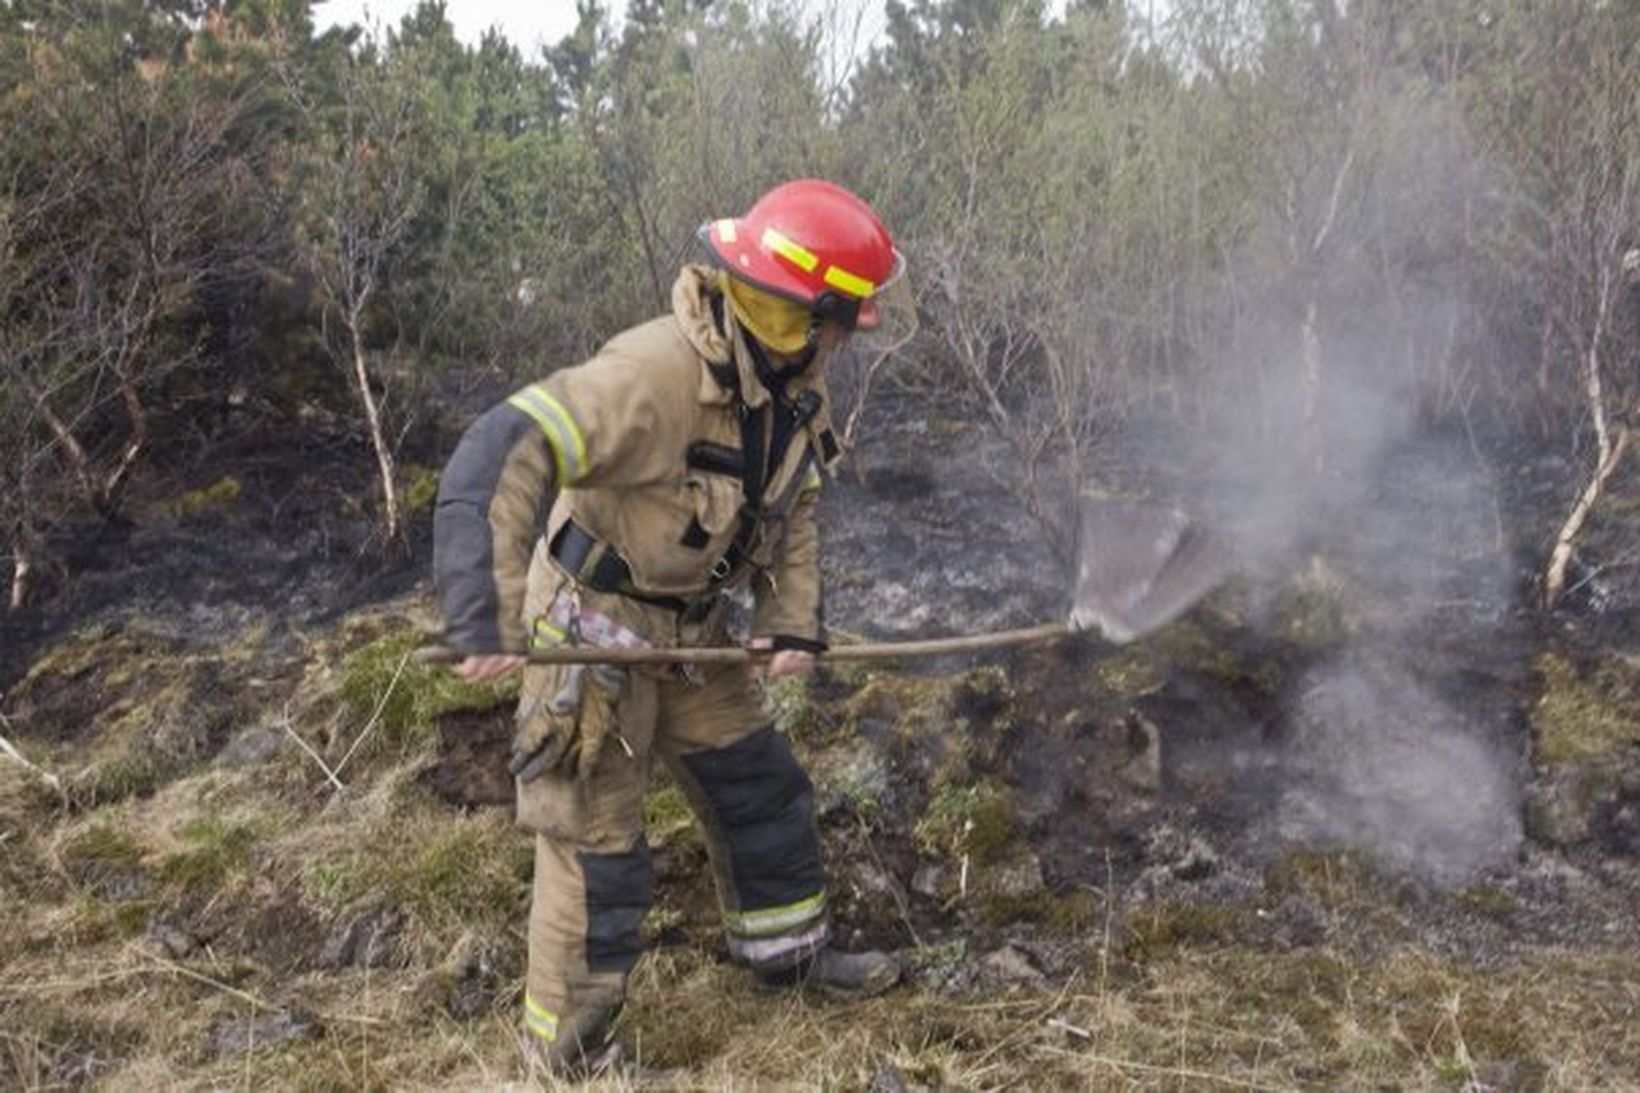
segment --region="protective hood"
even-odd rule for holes
[[[720,276],[720,284],[740,324],[769,349],[780,355],[796,355],[807,345],[812,318],[807,308],[801,304],[760,289],[723,272]]]

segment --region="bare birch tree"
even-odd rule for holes
[[[372,339],[371,319],[389,280],[398,248],[419,208],[422,195],[411,164],[412,131],[417,119],[413,88],[399,81],[395,59],[345,54],[336,59],[332,103],[323,103],[311,89],[291,84],[292,95],[315,131],[314,153],[305,164],[307,176],[300,258],[319,286],[324,346],[349,381],[375,462],[381,497],[381,533],[388,546],[399,543],[404,528],[395,469],[396,436],[388,421],[390,391]]]

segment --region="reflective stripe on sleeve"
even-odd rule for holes
[[[821,489],[823,485],[823,479],[819,470],[816,466],[810,465],[800,488],[800,492],[805,493]]]
[[[780,933],[805,924],[825,913],[826,897],[823,891],[806,899],[782,907],[740,912],[724,912],[725,924],[730,934],[743,938],[757,938]]]
[[[563,405],[540,385],[536,384],[517,392],[507,400],[509,404],[522,411],[535,420],[546,436],[553,451],[561,488],[570,485],[586,474],[587,456],[585,439],[574,419]]]
[[[525,1023],[530,1032],[549,1043],[556,1043],[558,1032],[558,1016],[539,1004],[526,992],[524,997]]]
[[[532,648],[546,648],[565,644],[568,636],[563,629],[555,625],[546,618],[536,618],[532,630]]]

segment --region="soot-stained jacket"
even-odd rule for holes
[[[622,565],[619,593],[598,598],[619,604],[621,621],[656,646],[687,644],[696,632],[680,625],[678,608],[750,579],[754,598],[752,637],[773,637],[777,648],[821,648],[824,642],[814,507],[821,483],[819,468],[836,457],[819,361],[788,385],[787,400],[806,399],[810,413],[794,434],[778,466],[768,467],[753,531],[742,529],[744,434],[772,431],[743,421],[743,414],[761,415],[764,426],[778,409],[759,379],[732,310],[720,304],[715,271],[686,266],[673,286],[672,313],[620,333],[589,360],[527,387],[479,417],[466,432],[442,475],[435,517],[434,572],[450,647],[465,653],[521,652],[530,645],[525,590],[537,544],[576,544],[572,570],[561,561],[535,570],[566,578],[612,572],[596,564],[611,551]]]

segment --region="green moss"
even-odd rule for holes
[[[238,500],[243,490],[242,483],[234,476],[225,476],[205,487],[184,493],[167,504],[167,510],[175,517],[191,516],[209,509],[230,504]]]
[[[1069,937],[1083,937],[1098,926],[1103,914],[1103,904],[1091,893],[1084,891],[1057,893],[1043,891],[1030,894],[991,893],[985,896],[980,905],[981,921],[987,926],[999,929],[1018,923],[1027,922],[1040,924],[1051,934]]]
[[[399,486],[402,508],[406,515],[417,515],[430,512],[436,502],[440,476],[437,470],[420,464],[406,463],[399,466]]]
[[[1148,906],[1126,920],[1127,936],[1123,951],[1129,959],[1139,961],[1147,960],[1180,947],[1222,943],[1233,939],[1239,916],[1233,909],[1220,905],[1171,902]]]
[[[1313,653],[1339,648],[1355,634],[1357,625],[1349,607],[1346,586],[1342,578],[1317,554],[1306,572],[1281,590],[1275,601],[1273,617],[1275,631],[1290,643]]]
[[[1545,764],[1558,765],[1611,757],[1640,742],[1640,672],[1621,657],[1606,658],[1586,678],[1565,658],[1553,652],[1540,655],[1535,666],[1543,690],[1530,713],[1537,758]]]
[[[1504,918],[1520,909],[1520,902],[1513,894],[1486,884],[1477,884],[1463,890],[1458,897],[1459,903],[1467,909],[1489,917]]]
[[[645,799],[644,814],[646,836],[651,846],[671,848],[675,850],[696,849],[704,850],[704,843],[687,798],[681,788],[668,777],[661,777]]]
[[[220,886],[229,879],[248,871],[255,845],[264,833],[262,826],[252,822],[210,815],[194,819],[182,827],[180,834],[189,848],[168,857],[161,863],[160,874],[168,882],[188,888]]]
[[[667,931],[678,927],[683,923],[685,916],[681,909],[656,901],[647,912],[642,921],[641,930],[644,937],[653,939],[662,935]]]
[[[1382,887],[1377,869],[1369,856],[1356,851],[1300,850],[1285,855],[1265,870],[1265,889],[1276,899],[1295,896],[1313,900],[1332,911],[1371,903]]]
[[[148,923],[159,904],[148,898],[114,899],[82,891],[68,905],[72,915],[59,926],[53,940],[56,945],[82,948],[139,937],[145,932]]]
[[[763,689],[772,714],[773,723],[779,731],[797,739],[805,738],[824,728],[823,712],[812,699],[808,680],[797,675],[770,680],[764,684]]]
[[[886,762],[874,751],[864,747],[851,752],[847,759],[826,775],[824,780],[856,816],[869,818],[881,810],[890,791],[890,774]]]
[[[1000,860],[1010,843],[1013,832],[1011,795],[1006,787],[987,782],[969,785],[947,784],[936,791],[912,832],[920,850],[932,857],[960,857],[968,855],[980,864]]]
[[[66,840],[59,852],[63,864],[72,871],[89,866],[138,867],[143,856],[142,848],[125,832],[115,827],[113,820],[96,824]]]
[[[845,704],[843,711],[846,724],[852,731],[863,719],[886,720],[894,724],[900,735],[916,738],[945,729],[950,721],[950,696],[952,685],[948,678],[903,676],[873,672]]]
[[[345,867],[336,863],[321,862],[310,867],[302,875],[303,892],[308,903],[326,912],[338,912],[346,906],[355,885],[351,880]]]
[[[1157,633],[1147,647],[1147,653],[1162,665],[1205,675],[1232,685],[1241,684],[1253,679],[1254,675],[1234,652],[1215,641],[1206,630],[1194,622],[1180,621]]]
[[[529,839],[519,837],[508,818],[494,813],[455,815],[435,807],[425,814],[400,815],[371,830],[346,856],[312,865],[304,877],[304,890],[318,902],[343,907],[361,899],[382,899],[408,910],[431,929],[448,933],[479,926],[500,928],[512,920],[525,900],[533,869],[533,847]]]
[[[1125,650],[1114,655],[1103,658],[1094,667],[1094,679],[1100,692],[1115,698],[1130,699],[1153,693],[1162,687],[1163,680],[1159,671],[1149,657],[1140,651]]]
[[[1520,1058],[1531,1053],[1535,1046],[1529,1012],[1517,996],[1476,989],[1475,972],[1443,960],[1424,958],[1403,959],[1384,971],[1383,984],[1401,1014],[1400,1020],[1407,1033],[1436,1054],[1437,1065],[1443,1057]]]
[[[143,751],[134,750],[88,767],[73,779],[69,787],[70,798],[82,807],[93,807],[115,803],[128,798],[151,795],[174,769],[157,755]]]
[[[117,638],[119,630],[111,624],[98,624],[77,631],[53,646],[34,661],[23,682],[13,690],[20,695],[44,677],[53,676],[71,678],[79,675],[108,656],[108,643]]]
[[[1474,1076],[1473,1062],[1464,1054],[1453,1054],[1435,1060],[1433,1068],[1436,1078],[1447,1084],[1458,1086],[1467,1085]]]
[[[112,679],[128,669],[130,673],[117,687],[127,695],[109,703],[99,714],[99,732],[89,750],[93,760],[69,781],[69,798],[84,807],[107,805],[129,798],[150,796],[199,755],[204,736],[197,718],[215,715],[193,700],[197,691],[194,662],[155,657],[116,661],[122,667],[104,679],[103,691],[117,688]]]
[[[461,711],[485,711],[516,700],[518,689],[517,672],[496,683],[469,684],[444,666],[416,662],[410,654],[426,642],[425,635],[409,629],[390,632],[349,653],[342,661],[338,689],[339,698],[360,727],[377,717],[376,746],[396,747],[404,751],[418,750],[436,743],[435,723],[440,716]]]
[[[922,945],[907,955],[907,966],[919,979],[937,983],[947,979],[962,969],[968,960],[969,946],[966,938],[959,935],[943,941]]]

